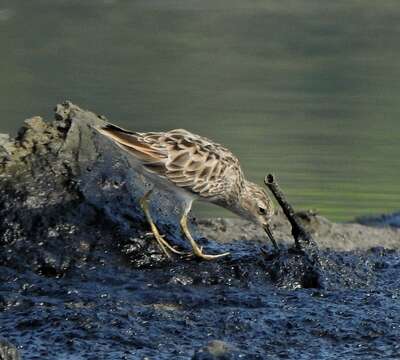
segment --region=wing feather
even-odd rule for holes
[[[99,132],[112,140],[123,148],[128,151],[132,151],[135,155],[140,154],[141,160],[145,161],[147,155],[149,161],[160,160],[166,157],[163,153],[158,150],[153,148],[148,144],[140,140],[140,134],[138,133],[130,132],[110,124],[108,125],[97,129]]]
[[[110,124],[101,128],[96,128],[99,132],[109,138],[140,161],[145,169],[169,180],[177,186],[204,197],[217,197],[227,191],[230,183],[226,178],[235,175],[242,176],[238,159],[230,151],[220,145],[182,129],[178,129],[167,132],[158,132],[145,133],[131,132]]]

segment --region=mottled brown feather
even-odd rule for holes
[[[226,202],[227,194],[232,193],[232,199],[235,195],[234,192],[241,186],[239,182],[243,182],[243,177],[238,159],[226,148],[206,138],[195,135],[183,129],[177,129],[166,132],[154,132],[148,133],[130,132],[111,125],[98,130],[113,140],[125,150],[129,152],[137,158],[147,170],[169,180],[177,186],[206,198],[212,198],[217,202],[223,195]]]

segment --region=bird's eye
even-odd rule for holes
[[[259,213],[263,215],[267,214],[266,213],[266,209],[261,207],[259,207]]]

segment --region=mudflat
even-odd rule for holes
[[[271,248],[262,230],[243,220],[229,219],[191,220],[191,228],[197,240],[209,253],[230,251],[231,256],[213,261],[199,261],[189,257],[166,258],[148,232],[147,225],[137,200],[151,184],[129,166],[129,159],[93,132],[92,127],[105,119],[67,102],[57,106],[53,123],[36,117],[27,120],[14,140],[4,135],[0,137],[0,319],[2,343],[9,348],[16,347],[24,359],[226,359],[273,359],[394,358],[399,355],[400,317],[400,232],[397,214],[359,220],[353,223],[334,223],[310,211],[299,212],[302,222],[318,245],[318,274],[308,267],[304,254],[294,251],[289,222],[279,212],[273,220],[272,229],[281,247],[279,254]],[[158,192],[151,204],[157,224],[173,245],[190,251],[179,230],[179,204],[167,193]]]

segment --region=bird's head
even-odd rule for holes
[[[274,246],[276,247],[276,243],[272,235],[269,225],[271,219],[274,214],[274,209],[273,202],[264,189],[259,186],[258,185],[248,181],[247,180],[242,194],[241,195],[241,202],[240,206],[241,208],[240,215],[263,227]]]
[[[274,213],[273,203],[266,191],[256,184],[246,181],[245,187],[241,197],[241,205],[246,213],[242,214],[242,215],[252,221],[264,227],[270,222],[270,220]]]

